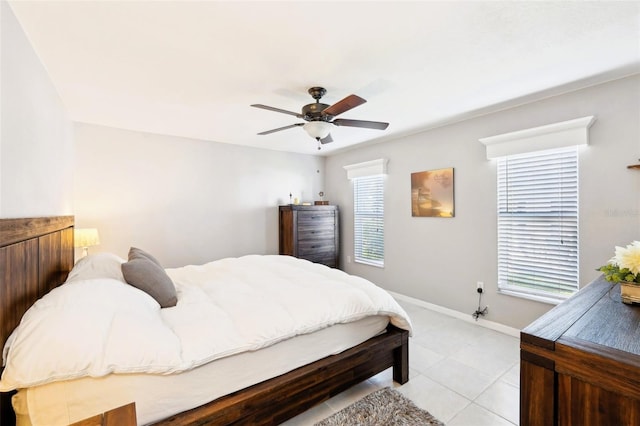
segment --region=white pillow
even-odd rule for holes
[[[126,283],[121,268],[122,263],[127,261],[114,254],[106,252],[103,252],[89,255],[79,260],[70,272],[66,282],[78,280],[83,280],[99,278],[111,278]]]

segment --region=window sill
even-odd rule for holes
[[[355,263],[371,266],[372,266],[383,269],[384,267],[384,263],[379,263],[371,261],[359,260],[355,259],[354,262]]]
[[[534,294],[520,292],[512,290],[504,289],[499,289],[498,294],[521,298],[552,305],[557,305],[561,303],[569,297],[562,299],[546,296]]]

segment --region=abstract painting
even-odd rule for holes
[[[411,176],[411,194],[412,216],[417,217],[440,217],[449,218],[454,217],[454,168],[445,168],[441,169],[412,173]]]

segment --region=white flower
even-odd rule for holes
[[[611,261],[619,267],[629,269],[630,272],[635,275],[640,274],[640,241],[634,241],[625,248],[616,246],[615,251],[615,255]]]

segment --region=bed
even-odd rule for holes
[[[212,400],[201,401],[195,408],[168,414],[164,412],[161,420],[145,421],[140,422],[170,425],[203,424],[277,424],[392,366],[394,380],[404,384],[408,379],[408,341],[409,331],[384,323],[385,332],[380,332],[381,323],[377,320],[363,319],[373,337],[355,337],[364,341],[353,346],[325,349],[332,354],[310,362],[304,355],[294,357],[295,361],[304,365],[297,365],[285,354],[292,353],[287,340],[271,345],[265,350],[275,352],[280,364],[274,372],[267,369],[260,373],[267,376],[248,379],[251,384],[244,387],[243,379],[235,380],[230,392],[220,394],[220,390],[214,391]],[[0,323],[0,337],[3,345],[26,311],[35,301],[64,282],[73,266],[73,217],[0,219],[0,266],[4,276],[0,288],[0,301],[2,308]],[[0,424],[10,424],[14,420],[9,394],[3,392],[0,410]],[[209,383],[214,389],[215,379],[203,379],[205,370],[211,367],[207,364],[197,368],[188,373],[199,376],[199,382]],[[108,385],[116,389],[128,389],[127,381],[135,375],[122,374],[118,378],[126,382],[113,382]],[[255,365],[255,359],[235,359],[233,355],[221,361],[229,363]],[[189,383],[185,386],[175,385],[177,395],[194,386]],[[339,332],[340,327],[328,327],[320,333]],[[262,350],[255,350],[243,356],[256,357]],[[113,401],[113,407],[132,401]],[[328,334],[324,341],[335,341],[336,337]],[[170,390],[174,388],[157,384],[154,386]],[[118,398],[131,398],[125,391]],[[80,382],[80,393],[88,395]],[[211,377],[223,377],[214,370]],[[54,389],[50,395],[62,393]],[[162,378],[154,375],[152,381]],[[90,380],[82,378],[74,381]]]

